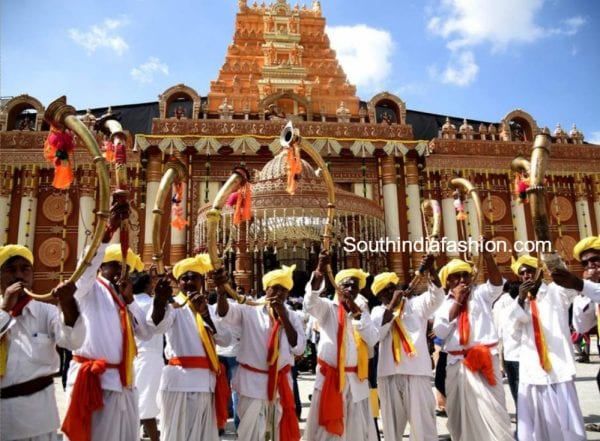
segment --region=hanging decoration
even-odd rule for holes
[[[515,195],[518,196],[520,203],[529,203],[528,199],[527,192],[530,186],[530,179],[525,173],[521,172],[515,172]]]
[[[44,144],[44,156],[48,161],[53,163],[55,170],[52,186],[58,189],[66,189],[70,187],[74,179],[71,162],[72,162],[71,156],[74,150],[74,144],[73,135],[68,129],[62,130],[55,126],[51,126],[49,134]]]
[[[457,213],[456,218],[459,221],[463,221],[467,219],[463,202],[461,199],[460,194],[457,190],[453,194],[454,200],[453,204],[455,209]]]
[[[290,195],[294,195],[297,187],[297,181],[299,180],[302,170],[302,166],[301,161],[299,155],[295,148],[289,147],[287,149],[287,186],[286,190]]]
[[[181,205],[183,198],[183,182],[180,181],[173,184],[172,209],[172,217],[171,226],[179,231],[183,231],[188,222],[183,215],[183,208]]]

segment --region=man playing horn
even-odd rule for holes
[[[533,440],[582,440],[586,438],[584,425],[575,387],[574,380],[576,371],[572,353],[568,319],[568,308],[578,293],[574,290],[563,289],[555,283],[547,284],[540,277],[535,281],[538,259],[524,255],[512,264],[511,268],[521,281],[518,298],[511,307],[509,316],[521,341],[517,414],[518,420],[518,439],[522,441]]]
[[[57,440],[57,430],[60,424],[54,389],[53,377],[60,367],[56,345],[74,350],[82,344],[85,333],[84,323],[74,298],[75,287],[74,283],[62,283],[52,293],[58,300],[59,307],[38,301],[27,295],[25,289],[31,290],[33,282],[33,253],[22,245],[8,245],[0,247],[0,288],[2,295],[0,310],[0,440]]]
[[[120,224],[129,214],[128,202],[116,202],[112,206],[108,225],[97,254],[78,282],[76,296],[86,327],[85,340],[80,348],[74,351],[67,378],[67,391],[70,397],[69,404],[62,429],[71,441],[90,439],[94,441],[133,440],[139,436],[139,414],[137,400],[137,392],[134,387],[133,360],[136,354],[134,334],[143,339],[151,338],[151,333],[146,325],[144,312],[134,301],[131,283],[128,277],[122,277],[123,256],[120,244],[107,245]],[[144,269],[140,257],[129,249],[125,258],[127,271]]]
[[[175,298],[178,307],[167,306],[171,295],[171,289],[166,278],[157,284],[153,306],[148,314],[149,324],[154,327],[156,333],[166,333],[166,345],[165,354],[169,362],[163,369],[160,386],[161,394],[161,439],[165,441],[194,440],[218,440],[218,429],[224,427],[227,421],[227,408],[229,392],[224,365],[219,363],[215,344],[228,345],[232,335],[218,324],[213,307],[209,307],[204,289],[206,273],[213,269],[207,254],[202,254],[181,260],[173,268],[173,275],[178,284],[179,292]]]
[[[433,255],[423,256],[422,265],[429,274],[430,279],[429,288],[425,293],[415,297],[405,291],[398,289],[399,278],[394,272],[384,272],[374,278],[371,288],[374,295],[384,304],[373,308],[372,318],[379,331],[379,358],[377,368],[378,387],[385,439],[402,440],[407,421],[411,427],[411,439],[417,441],[429,440],[433,441],[438,439],[435,419],[435,400],[431,388],[432,369],[427,343],[427,321],[444,300],[444,292],[436,272],[432,271]]]
[[[359,269],[346,269],[337,273],[334,280],[340,289],[334,301],[320,297],[325,290],[325,276],[330,257],[323,251],[319,257],[319,263],[306,287],[304,306],[306,311],[317,319],[320,327],[320,339],[318,345],[318,370],[306,427],[306,439],[313,441],[337,440],[376,441],[377,437],[369,399],[368,364],[368,348],[374,346],[378,340],[378,332],[367,311],[363,310],[354,302],[360,291],[365,287],[368,274]]]
[[[433,330],[438,337],[444,340],[444,350],[448,353],[446,385],[448,422],[448,429],[453,439],[465,441],[487,439],[506,441],[513,440],[509,416],[505,406],[505,397],[500,372],[497,348],[498,338],[493,321],[491,309],[492,303],[502,292],[503,280],[492,255],[481,246],[483,257],[489,278],[485,284],[472,286],[473,267],[468,263],[459,259],[453,259],[439,271],[439,277],[442,284],[448,291],[448,295],[435,315]]]
[[[238,440],[247,441],[261,441],[265,439],[269,416],[274,419],[274,424],[270,424],[271,439],[283,441],[296,441],[300,439],[300,432],[292,389],[292,381],[291,368],[294,363],[294,357],[304,354],[305,341],[303,326],[299,318],[286,304],[287,297],[293,286],[293,273],[295,265],[288,267],[284,265],[281,269],[274,270],[264,275],[261,283],[266,293],[264,306],[252,306],[228,302],[223,286],[228,277],[223,271],[215,272],[214,279],[218,292],[217,307],[218,313],[223,323],[240,328],[240,340],[237,358],[239,367],[233,382],[239,395],[238,410],[240,421],[238,428]],[[276,415],[269,415],[269,410],[272,405],[270,411]]]
[[[582,240],[576,244],[573,250],[573,257],[580,262],[584,270],[589,273],[587,280],[580,278],[570,271],[562,269],[557,269],[552,272],[552,277],[555,283],[568,289],[574,289],[589,297],[596,303],[600,303],[600,283],[593,281],[598,279],[600,271],[600,236],[592,236]]]

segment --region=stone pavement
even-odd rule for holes
[[[596,383],[596,377],[600,365],[600,361],[598,355],[593,354],[591,358],[591,363],[577,363],[577,372],[576,387],[585,423],[600,423],[600,395]],[[299,386],[301,399],[303,406],[301,420],[301,429],[304,429],[306,418],[308,414],[309,402],[309,394],[312,394],[314,379],[314,375],[306,373],[301,373],[299,377]],[[59,412],[62,420],[66,407],[66,398],[60,383],[60,377],[55,379]],[[438,435],[440,440],[448,440],[450,439],[446,426],[446,418],[438,417],[437,422]],[[505,392],[507,400],[507,406],[511,417],[514,417],[515,407],[508,388],[505,381]],[[236,439],[232,420],[229,420],[225,436],[222,437],[223,440],[232,440]],[[588,440],[600,440],[600,432],[587,432]],[[408,439],[409,428],[408,426],[404,438]],[[381,423],[379,427],[381,431]]]

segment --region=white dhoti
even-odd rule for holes
[[[102,390],[104,406],[101,409],[93,412],[91,426],[91,440],[96,441],[135,440],[139,439],[139,418],[137,398],[137,391],[134,389],[125,389],[121,392],[106,390]]]
[[[138,391],[139,418],[143,420],[156,418],[159,414],[158,397],[158,393],[162,371],[164,364],[162,353],[154,351],[142,351],[134,360],[135,383]]]
[[[504,391],[499,369],[498,356],[493,356],[493,362],[496,385],[490,385],[480,372],[474,373],[464,366],[462,361],[447,366],[446,387],[447,401],[446,408],[448,416],[447,426],[453,440],[460,441],[479,441],[483,440],[498,441],[513,441],[509,416],[506,409]]]
[[[419,375],[405,375],[397,374],[378,378],[378,390],[383,427],[384,439],[389,440],[402,440],[407,422],[410,422],[410,441],[438,441],[435,414],[435,400],[432,389],[430,377]]]
[[[5,441],[21,440],[52,441],[58,440],[57,431],[60,425],[60,420],[56,401],[54,384],[33,394],[0,400],[0,440]]]
[[[162,441],[190,441],[194,440],[215,441],[219,440],[213,394],[209,392],[181,392],[161,391],[161,404],[160,427]]]
[[[579,404],[574,382],[570,381],[561,383],[546,385],[519,384],[518,399],[518,437],[520,441],[573,441],[586,439],[586,433],[583,419]]]
[[[377,441],[377,435],[369,401],[369,397],[355,403],[352,397],[351,388],[347,386],[343,394],[344,412],[344,434],[340,437],[327,432],[323,427],[319,425],[319,408],[321,400],[321,390],[314,389],[306,425],[306,430],[303,438],[309,441]]]
[[[238,434],[237,441],[264,441],[266,432],[274,429],[274,433],[270,439],[277,441],[279,440],[279,424],[282,414],[282,409],[280,404],[273,405],[273,409],[269,408],[269,402],[265,400],[256,399],[240,395],[237,410],[240,420],[240,422],[237,430]],[[271,416],[273,411],[275,412],[274,417]],[[274,424],[269,423],[274,420]]]

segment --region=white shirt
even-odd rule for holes
[[[7,340],[8,355],[5,375],[0,378],[0,387],[2,388],[44,376],[52,375],[58,372],[60,363],[56,345],[72,350],[82,345],[85,334],[84,321],[80,315],[73,327],[66,326],[60,309],[50,304],[32,300],[25,307],[21,315],[13,318],[6,311],[0,310],[0,329],[5,330],[2,334]],[[55,432],[60,424],[57,406],[53,387],[49,387],[33,395],[1,400],[0,419],[0,439],[26,439],[42,433]]]
[[[586,333],[596,325],[596,306],[589,297],[582,295],[577,295],[573,301],[573,311],[572,324],[575,331],[580,334]]]
[[[328,299],[320,297],[321,293],[325,290],[325,281],[323,280],[318,290],[312,291],[313,274],[305,287],[304,307],[306,311],[317,319],[320,327],[320,338],[317,349],[318,357],[334,368],[338,366],[337,357],[337,333],[338,327],[337,316],[338,304]],[[355,328],[368,347],[373,347],[377,342],[379,338],[378,332],[368,312],[362,311],[360,320],[354,320],[349,312],[346,316],[345,336],[346,348],[346,355],[345,362],[346,366],[356,366],[358,358],[354,334]],[[361,401],[369,396],[369,384],[368,380],[360,381],[356,372],[346,372],[346,387],[350,387],[354,402]],[[321,391],[324,381],[324,377],[318,368],[314,387]]]
[[[231,341],[229,345],[225,346],[217,345],[217,355],[224,357],[237,357],[239,349],[240,339],[240,331],[239,327],[235,326],[228,326],[229,330],[231,334]],[[230,304],[238,302],[232,299],[228,299]]]
[[[498,286],[492,285],[489,281],[484,284],[475,286],[468,298],[468,306],[470,329],[470,340],[466,346],[460,345],[458,330],[458,315],[450,322],[449,317],[449,312],[454,300],[448,295],[445,300],[435,314],[433,330],[437,337],[444,340],[444,352],[459,351],[478,345],[486,345],[498,343],[498,336],[493,321],[491,310],[492,303],[502,292],[502,284]],[[453,355],[448,352],[448,364],[451,365],[464,358],[462,355]],[[497,354],[497,347],[490,348],[493,355]]]
[[[145,352],[153,352],[161,354],[163,353],[163,334],[155,334],[148,340],[143,340],[137,337],[135,338],[137,347],[138,354]],[[141,309],[145,315],[146,315],[152,306],[153,299],[148,293],[139,293],[134,295],[134,301]]]
[[[237,361],[263,371],[268,371],[267,359],[268,341],[272,328],[270,316],[265,306],[252,306],[243,304],[231,303],[227,314],[219,319],[225,324],[240,327],[240,345],[238,350]],[[291,347],[282,325],[280,331],[278,370],[288,365],[294,366],[294,356],[303,354],[306,342],[302,322],[294,312],[286,305],[289,320],[298,335],[296,345]],[[233,381],[233,386],[241,395],[256,399],[267,400],[268,375],[250,371],[240,366]],[[292,383],[291,372],[287,377],[291,387]]]
[[[416,350],[416,355],[410,357],[401,346],[400,362],[396,363],[393,356],[392,333],[392,325],[395,320],[396,312],[393,319],[384,325],[382,323],[386,309],[384,306],[376,306],[372,311],[372,319],[379,332],[379,356],[377,368],[377,376],[382,377],[396,374],[432,376],[431,362],[427,342],[427,320],[441,304],[444,299],[444,290],[431,283],[428,290],[420,295],[406,300],[401,320]]]
[[[175,357],[208,357],[198,331],[195,314],[190,305],[179,308],[174,308],[168,304],[163,320],[156,326],[152,319],[153,306],[147,314],[147,324],[158,333],[165,333],[166,337],[165,355],[167,359]],[[166,365],[163,369],[161,380],[160,390],[179,392],[214,392],[216,383],[216,376],[210,369],[198,368],[188,368]],[[217,332],[213,336],[216,344],[228,345],[232,339],[228,330],[220,326],[216,318],[215,307],[209,304],[209,313]],[[205,322],[206,329],[210,328]]]
[[[584,280],[584,287],[581,292],[584,295],[592,299],[595,303],[600,303],[600,283],[593,282],[589,280]]]
[[[552,370],[548,373],[542,369],[535,344],[533,325],[529,301],[525,301],[524,310],[519,304],[517,298],[513,302],[510,313],[510,317],[513,322],[516,337],[520,337],[521,346],[520,353],[519,383],[543,385],[558,383],[573,380],[576,372],[572,352],[571,340],[568,323],[568,307],[578,292],[563,288],[553,283],[548,284],[542,283],[536,297],[540,320],[549,353],[552,366]]]
[[[503,358],[507,361],[519,361],[520,341],[514,337],[514,326],[509,317],[512,305],[514,300],[509,293],[503,293],[499,299],[495,303],[492,309],[494,321],[498,335],[499,340],[502,344]]]
[[[123,338],[118,307],[107,288],[96,280],[96,273],[102,262],[107,244],[101,244],[91,264],[78,281],[75,296],[85,323],[86,331],[85,339],[81,347],[73,354],[92,359],[104,359],[110,364],[119,364],[122,359]],[[133,301],[127,306],[133,326],[135,336],[144,339],[148,339],[153,335],[146,324],[144,311]],[[102,389],[122,392],[122,386],[117,368],[109,368],[101,376],[101,383]],[[70,365],[68,376],[67,385],[72,387],[75,382],[80,364],[73,360]],[[110,283],[104,279],[106,284]]]

